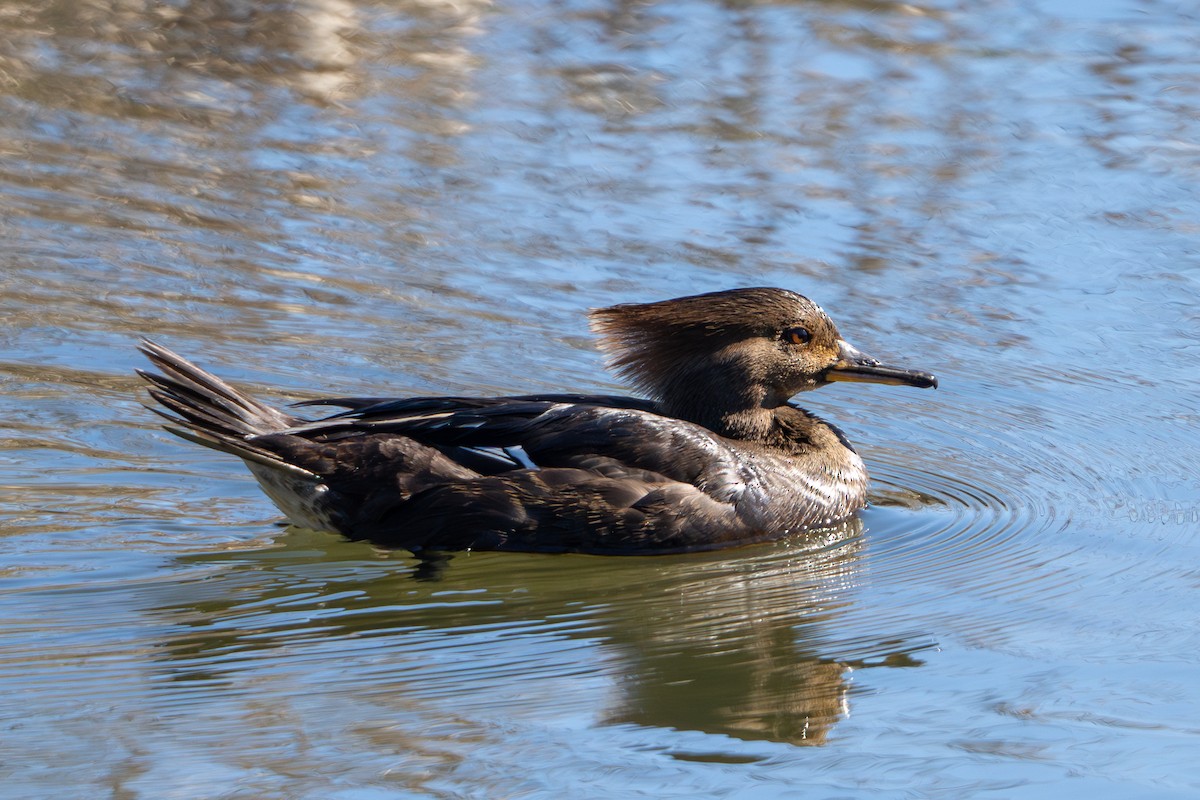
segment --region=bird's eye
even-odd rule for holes
[[[784,342],[795,345],[805,345],[809,343],[812,337],[810,333],[806,328],[800,327],[792,327],[783,331],[781,337]]]

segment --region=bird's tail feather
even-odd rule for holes
[[[171,423],[165,429],[187,440],[272,467],[289,466],[279,456],[253,443],[253,437],[287,430],[304,421],[257,400],[190,362],[172,351],[148,339],[143,339],[138,348],[162,374],[137,369],[137,374],[150,384],[148,392],[162,408],[148,407]]]

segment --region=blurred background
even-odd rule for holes
[[[1200,13],[1192,3],[1146,0],[835,1],[223,0],[0,2],[0,791],[5,798],[127,798],[993,797],[1193,798],[1200,787],[1197,593],[1200,589],[1200,269]],[[881,358],[938,374],[938,392],[840,384],[797,400],[845,428],[873,474],[873,506],[851,524],[797,540],[706,555],[629,559],[472,553],[430,577],[408,555],[287,528],[239,462],[171,438],[141,405],[136,337],[147,334],[243,386],[283,403],[315,396],[617,391],[586,331],[588,308],[750,285],[785,286],[820,302],[850,341]]]

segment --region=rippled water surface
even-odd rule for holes
[[[597,2],[357,0],[102,2],[6,2],[0,14],[0,392],[0,797],[375,798],[1196,797],[1200,790],[1200,411],[1200,14],[1187,2]],[[239,462],[169,437],[141,405],[135,337],[146,333],[267,397],[622,390],[604,371],[583,322],[588,307],[741,286],[780,285],[814,297],[864,350],[939,374],[938,392],[840,384],[800,399],[847,430],[873,472],[873,505],[854,522],[822,536],[710,554],[648,559],[469,553],[438,571],[368,545],[285,528]]]

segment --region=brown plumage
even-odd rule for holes
[[[765,540],[840,521],[865,505],[867,477],[861,461],[835,427],[787,402],[792,395],[839,379],[936,387],[931,374],[883,366],[846,344],[822,309],[798,294],[778,289],[754,288],[596,310],[590,319],[613,368],[651,398],[551,395],[490,398],[334,398],[302,404],[340,406],[349,410],[310,421],[259,403],[161,346],[145,341],[141,348],[162,374],[141,373],[175,434],[242,457],[268,494],[293,523],[419,552],[466,549],[643,554],[703,550]]]

